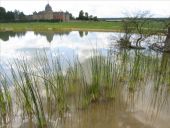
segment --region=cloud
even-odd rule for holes
[[[132,12],[140,10],[149,10],[153,15],[154,13],[154,17],[169,17],[170,15],[170,8],[169,10],[170,1],[162,0],[147,0],[149,1],[143,0],[137,1],[133,0],[129,1],[130,0],[118,0],[120,1],[114,0],[108,0],[104,1],[100,0],[95,0],[91,1],[87,0],[86,1],[78,0],[71,1],[67,0],[59,1],[61,0],[56,1],[53,0],[49,1],[49,2],[55,12],[61,10],[66,11],[66,10],[70,12],[75,16],[78,16],[80,10],[84,10],[84,11],[89,13],[90,14],[95,15],[99,17],[119,17],[123,16],[122,13],[124,11]],[[17,0],[1,0],[1,6],[5,7],[7,11],[8,10],[12,10],[17,9],[24,12],[26,14],[32,14],[32,12],[36,11],[40,11],[44,10],[45,6],[47,3],[47,1],[45,0],[34,0],[36,1],[30,0],[23,0],[25,1]]]

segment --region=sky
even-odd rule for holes
[[[91,15],[96,16],[102,18],[118,17],[122,17],[125,16],[125,12],[127,14],[133,14],[139,11],[149,11],[152,15],[152,17],[170,17],[170,1],[168,0],[83,0],[34,0],[0,0],[0,6],[4,7],[8,11],[13,11],[16,9],[20,11],[22,11],[27,15],[31,14],[35,11],[41,11],[45,9],[45,5],[49,2],[54,12],[55,11],[68,11],[73,14],[73,16],[77,17],[79,13],[80,10],[84,10],[82,11],[87,12]]]

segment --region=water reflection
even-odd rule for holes
[[[71,33],[69,31],[67,32],[56,32],[50,31],[48,32],[34,32],[35,35],[38,35],[45,36],[48,42],[51,43],[53,39],[54,36],[57,35],[55,36],[60,36],[61,37],[65,35],[67,36]]]
[[[161,127],[168,128],[170,125],[168,121],[170,118],[170,116],[167,115],[163,120],[163,117],[167,114],[165,113],[169,113],[169,103],[170,101],[169,88],[170,68],[167,67],[167,65],[170,65],[170,54],[163,53],[163,54],[158,53],[160,54],[144,55],[141,51],[133,52],[135,53],[127,52],[124,51],[120,53],[121,55],[121,61],[120,65],[122,72],[122,77],[121,81],[126,81],[128,82],[127,86],[125,86],[123,93],[124,100],[128,106],[128,111],[133,112],[135,117],[140,121],[146,124],[150,124],[151,126],[161,128]]]
[[[169,109],[170,105],[170,97],[169,93],[170,83],[170,58],[169,54],[153,52],[148,49],[143,50],[115,49],[113,45],[111,48],[108,39],[111,33],[93,33],[89,32],[86,37],[84,32],[72,32],[65,34],[61,34],[41,32],[28,32],[24,37],[20,38],[10,39],[1,43],[2,51],[1,57],[5,60],[6,59],[10,60],[17,59],[20,63],[21,59],[27,60],[26,63],[29,72],[26,76],[27,80],[31,71],[31,74],[29,79],[32,84],[28,84],[28,87],[22,86],[22,82],[18,82],[21,95],[17,98],[23,97],[17,110],[25,111],[25,109],[28,109],[28,113],[22,113],[26,118],[23,122],[21,118],[21,124],[14,120],[14,125],[24,127],[29,126],[29,120],[34,128],[34,120],[39,112],[44,117],[43,121],[47,119],[49,124],[57,122],[59,127],[74,128],[84,128],[88,127],[99,128],[107,127],[124,128],[169,128],[170,113]],[[36,102],[39,107],[37,114],[34,106],[34,102],[30,101],[30,108],[23,107],[27,102],[22,93],[26,88],[30,89],[30,85],[33,88],[30,93],[26,92],[30,98],[33,92],[38,100]],[[23,83],[25,73],[19,65],[18,68],[21,74],[15,77],[22,77]],[[62,35],[68,35],[61,38],[59,37]],[[81,33],[83,37],[78,36]],[[88,40],[92,40],[89,44]],[[97,44],[95,40],[99,40]],[[51,44],[47,43],[51,40]],[[4,71],[8,71],[7,67]],[[2,61],[0,66],[3,66]],[[36,85],[35,88],[31,85]],[[46,38],[50,39],[48,42]],[[28,120],[26,117],[30,116]],[[97,50],[95,54],[93,52]],[[17,111],[15,114],[18,115]]]
[[[79,31],[79,36],[83,38],[83,37],[88,35],[88,31]]]
[[[170,60],[169,54],[151,54],[153,53],[146,54],[139,50],[129,50],[125,49],[110,55],[110,50],[106,53],[101,50],[99,55],[98,52],[94,57],[86,59],[81,63],[81,67],[75,62],[71,64],[69,62],[70,71],[65,70],[65,73],[68,78],[69,82],[65,85],[67,91],[64,96],[70,109],[64,115],[64,121],[59,122],[59,127],[72,128],[82,128],[91,127],[98,128],[109,127],[124,128],[128,127],[133,128],[169,128],[170,125],[169,120],[170,118],[169,113],[170,113],[169,109],[170,97],[168,91],[169,85],[168,85],[170,76],[169,72],[170,68],[165,66],[170,64],[169,58]],[[31,62],[37,65],[32,66],[29,64],[30,67],[39,67],[40,71],[43,64],[42,72],[43,70],[45,78],[51,79],[50,75],[52,75],[50,70],[53,66],[47,67],[49,66],[48,62],[52,60],[48,60],[49,56],[48,58],[38,58]],[[97,91],[99,91],[97,100],[91,100],[86,109],[82,109],[81,102],[89,99],[83,99],[90,96],[95,97],[95,94],[91,94],[92,90],[96,88],[89,88],[95,84],[99,85]],[[59,63],[61,63],[63,69],[64,60],[66,59],[60,58]],[[40,63],[42,59],[46,64]],[[80,77],[83,73],[85,79]],[[53,110],[53,115],[57,115]],[[167,67],[165,71],[163,67]],[[160,78],[163,80],[160,83]],[[53,60],[56,58],[52,56]],[[74,91],[78,88],[77,92]],[[97,78],[100,81],[96,81]],[[81,74],[80,76],[77,74]],[[69,72],[71,75],[70,77]]]
[[[49,31],[48,32],[44,31],[45,32],[34,32],[34,33],[37,37],[38,35],[42,36],[45,36],[48,42],[51,43],[53,40],[54,36],[59,36],[61,37],[65,35],[68,36],[70,33],[70,31],[61,32],[57,32]],[[17,38],[22,37],[28,32],[20,32],[8,31],[6,32],[0,32],[0,39],[4,41],[8,41],[9,39],[9,37],[19,37]],[[88,36],[88,31],[77,31],[79,32],[79,36],[83,38],[84,36]]]
[[[12,32],[9,31],[7,32],[0,32],[0,39],[4,41],[8,41],[9,39],[9,37],[18,37],[19,38],[25,35],[27,33],[25,32],[16,32],[10,31]]]

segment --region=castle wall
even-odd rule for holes
[[[51,11],[47,12],[44,12],[43,17],[44,20],[52,20],[53,18],[53,12]]]
[[[33,13],[32,18],[34,20],[54,20],[69,21],[70,20],[70,16],[68,12],[65,13],[61,11],[62,12],[58,12],[48,11],[48,9],[44,10],[46,11],[43,11],[36,13],[37,12]]]
[[[65,17],[64,12],[54,12],[53,15],[53,19],[64,21],[65,21]]]
[[[65,21],[68,21],[66,22],[70,21],[70,14],[69,13],[65,13]]]

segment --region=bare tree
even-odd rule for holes
[[[131,45],[131,41],[130,41],[133,31],[132,22],[131,24],[131,19],[129,18],[125,18],[127,19],[122,20],[122,26],[124,34],[123,35],[118,42],[122,47],[130,47]]]
[[[141,46],[141,42],[145,40],[152,35],[153,35],[153,31],[150,17],[152,16],[149,12],[149,11],[142,11],[137,12],[137,13],[130,16],[128,15],[122,22],[122,26],[124,34],[125,35],[121,38],[120,38],[119,42],[126,44],[128,47],[135,48],[142,48]],[[135,45],[136,46],[132,46],[132,40]]]
[[[165,52],[170,52],[170,27],[168,27],[168,30],[165,41],[164,44],[165,42],[164,48],[163,48]]]
[[[170,52],[170,18],[167,19],[169,20],[165,20],[165,24],[164,22],[165,26],[166,30],[167,28],[166,38],[164,44],[165,42],[164,48],[163,48],[165,52]]]
[[[162,27],[161,25],[162,29],[160,29],[159,34],[160,32],[160,36],[165,36],[166,37],[165,40],[160,43],[158,42],[151,45],[150,48],[157,51],[166,52],[170,52],[170,18],[166,18],[168,19],[164,19],[163,22]],[[163,46],[161,45],[162,44],[165,44]]]

